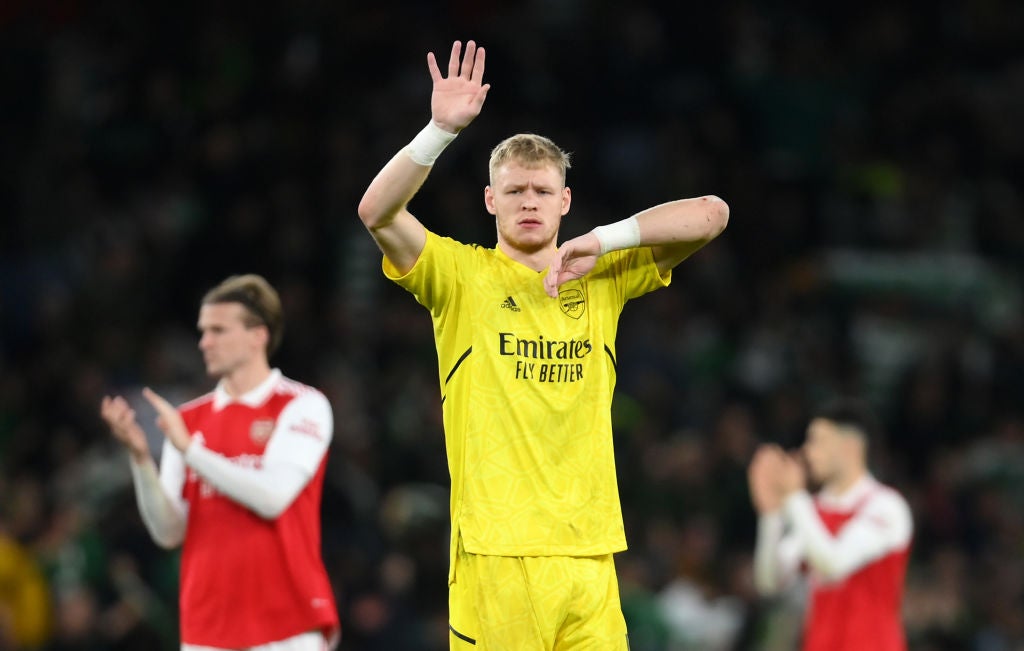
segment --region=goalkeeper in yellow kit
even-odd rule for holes
[[[565,184],[568,156],[547,138],[525,133],[510,137],[493,150],[483,204],[496,221],[497,245],[492,249],[460,243],[430,231],[406,209],[442,150],[480,113],[490,86],[483,83],[485,51],[472,42],[454,42],[445,76],[432,53],[426,57],[433,82],[430,123],[375,176],[360,202],[358,214],[384,254],[383,273],[413,294],[432,315],[451,485],[451,567],[449,577],[450,648],[501,650],[628,649],[628,637],[620,605],[612,553],[626,549],[615,471],[610,412],[616,374],[617,320],[626,301],[670,284],[672,268],[722,232],[728,220],[728,205],[714,195],[668,202],[557,245],[559,225],[571,206],[571,191]]]

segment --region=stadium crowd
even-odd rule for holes
[[[676,270],[672,288],[645,297],[644,318],[622,319],[615,407],[619,483],[630,549],[616,558],[633,650],[789,650],[800,631],[800,594],[766,602],[755,598],[750,577],[755,523],[744,472],[758,442],[799,445],[809,407],[837,392],[864,394],[883,416],[888,438],[873,451],[875,472],[908,496],[916,523],[904,614],[913,651],[1024,649],[1024,192],[1013,169],[1024,169],[1024,4],[936,2],[925,12],[887,2],[823,4],[812,8],[729,0],[693,9],[670,3],[544,2],[295,2],[271,4],[49,0],[0,3],[0,342],[0,649],[176,649],[177,557],[151,544],[133,502],[128,463],[98,418],[99,398],[113,390],[136,396],[143,385],[184,400],[211,388],[196,350],[195,314],[202,291],[231,273],[260,272],[278,287],[286,304],[286,342],[272,362],[325,391],[334,408],[336,428],[324,491],[324,554],[341,609],[345,651],[446,649],[447,475],[430,317],[380,273],[380,256],[354,213],[360,194],[376,170],[424,120],[430,81],[419,61],[458,38],[473,38],[488,48],[488,111],[448,151],[412,207],[425,223],[467,241],[493,243],[493,223],[481,206],[490,146],[519,130],[548,134],[573,154],[574,206],[562,229],[568,238],[659,201],[711,192],[728,200],[733,218],[726,234]]]

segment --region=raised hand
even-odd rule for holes
[[[761,514],[773,512],[781,508],[784,495],[780,483],[781,475],[788,458],[785,452],[776,445],[761,445],[757,450],[748,468],[748,483],[752,502],[757,512]]]
[[[120,396],[113,397],[107,396],[101,400],[100,415],[110,428],[112,436],[127,447],[130,453],[140,461],[149,455],[149,449],[145,434],[137,422],[135,412],[124,398]]]
[[[485,65],[485,50],[471,40],[466,43],[465,54],[460,62],[462,44],[459,40],[453,43],[448,66],[448,77],[443,77],[433,52],[428,53],[427,58],[428,66],[433,82],[431,101],[432,120],[440,127],[451,133],[456,133],[467,126],[480,113],[490,85],[482,83]]]
[[[787,496],[792,493],[806,488],[807,479],[807,475],[804,458],[799,450],[784,456],[782,467],[779,477],[779,484],[783,497]]]
[[[585,234],[569,240],[562,245],[555,254],[547,274],[544,279],[544,287],[547,294],[554,298],[558,297],[558,288],[567,281],[581,278],[595,267],[600,251],[600,243],[597,238],[591,231]]]
[[[183,453],[191,441],[191,436],[180,414],[175,407],[158,394],[147,387],[143,389],[143,395],[146,399],[153,406],[157,413],[157,425],[174,446]]]

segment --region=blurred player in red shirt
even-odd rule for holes
[[[820,408],[810,420],[802,452],[812,479],[822,487],[814,497],[806,491],[806,474],[802,460],[771,444],[758,449],[748,470],[752,501],[759,515],[755,561],[755,584],[761,595],[773,595],[791,583],[802,570],[808,574],[811,593],[804,632],[803,651],[906,651],[906,644],[901,615],[903,590],[913,528],[909,505],[898,492],[878,482],[867,469],[868,443],[878,429],[870,412],[861,402],[842,398]]]
[[[219,379],[215,390],[176,409],[149,388],[142,392],[158,413],[158,425],[166,436],[158,471],[134,412],[122,397],[105,397],[100,411],[115,437],[127,447],[141,517],[154,540],[165,549],[182,545],[180,599],[182,650],[191,651],[210,649],[257,649],[267,651],[322,651],[336,644],[340,630],[333,593],[321,557],[320,506],[327,451],[333,432],[333,415],[326,397],[317,390],[291,380],[269,365],[268,359],[281,341],[283,313],[277,292],[259,275],[232,276],[206,294],[199,310],[200,347],[209,376]]]

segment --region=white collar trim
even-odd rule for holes
[[[223,378],[214,389],[214,409],[219,410],[231,403],[236,402],[249,407],[257,407],[265,403],[282,376],[280,370],[275,368],[271,371],[267,378],[251,390],[235,399],[225,390]]]

